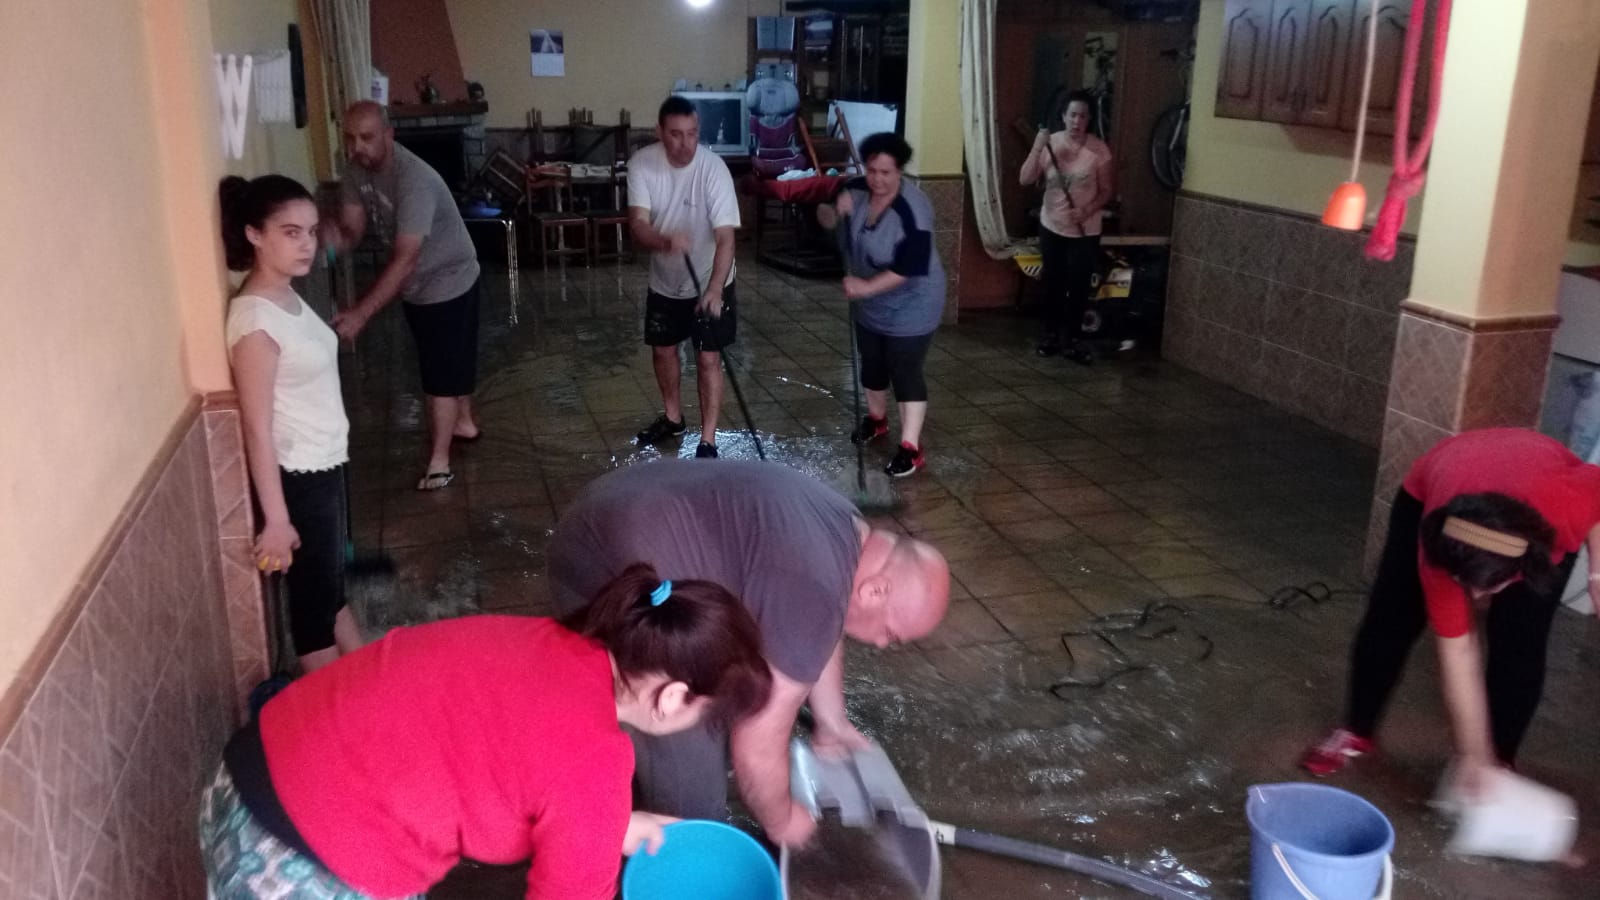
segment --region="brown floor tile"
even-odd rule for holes
[[[1009,556],[1005,557],[986,557],[952,563],[953,574],[974,596],[980,598],[1028,593],[1054,588],[1055,584],[1041,568],[1026,557]]]
[[[1007,640],[1012,637],[983,604],[976,600],[953,601],[944,619],[932,635],[917,643],[924,648],[961,647]]]
[[[991,524],[1032,521],[1051,518],[1055,515],[1051,510],[1030,494],[1022,491],[1016,491],[1008,493],[981,494],[975,498],[973,504],[979,516]]]
[[[1149,579],[1171,578],[1220,571],[1221,565],[1194,548],[1179,542],[1171,542],[1164,544],[1133,544],[1111,545],[1107,548],[1127,562],[1142,576]]]
[[[1063,630],[1080,626],[1089,616],[1088,610],[1065,589],[1037,593],[987,598],[981,601],[1011,636],[1023,641],[1056,636]]]
[[[1034,492],[1035,497],[1053,510],[1071,519],[1076,516],[1111,512],[1126,511],[1130,508],[1116,497],[1105,490],[1091,485],[1087,486],[1047,489]]]

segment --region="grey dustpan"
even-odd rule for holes
[[[825,760],[816,755],[807,742],[796,739],[791,744],[791,794],[819,820],[826,813],[835,813],[843,826],[873,830],[923,900],[937,900],[941,890],[940,856],[929,820],[910,795],[884,751],[876,743],[842,761]],[[790,853],[785,847],[779,857],[786,890],[789,883]]]

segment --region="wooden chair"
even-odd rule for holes
[[[630,259],[632,254],[628,240],[628,224],[629,216],[626,198],[626,162],[613,163],[611,177],[611,202],[609,207],[602,209],[592,209],[586,212],[589,225],[588,241],[591,266],[607,259]],[[607,231],[614,233],[610,250],[604,247],[600,236]]]
[[[585,215],[575,210],[570,176],[564,166],[537,166],[528,168],[528,192],[531,197],[542,195],[548,198],[550,208],[533,212],[531,218],[539,233],[542,267],[547,269],[551,257],[575,256],[587,257],[589,250],[589,220]],[[579,243],[575,246],[569,243],[568,236],[574,229],[579,236]]]

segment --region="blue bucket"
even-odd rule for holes
[[[740,830],[719,822],[687,819],[664,827],[665,841],[654,857],[642,850],[631,857],[624,870],[622,881],[622,900],[783,900],[783,889],[777,866],[772,857],[755,839]]]
[[[1391,823],[1374,805],[1352,793],[1323,785],[1286,783],[1251,786],[1245,810],[1252,834],[1251,867],[1253,900],[1387,900],[1393,884],[1389,856],[1395,841]]]

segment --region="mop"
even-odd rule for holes
[[[875,743],[839,762],[819,758],[805,741],[797,739],[791,743],[791,793],[819,820],[825,811],[835,811],[844,826],[887,829],[886,840],[899,846],[901,860],[925,900],[938,900],[941,878],[938,845],[956,846],[1058,868],[1166,900],[1199,900],[1197,895],[1148,876],[1100,860],[1045,846],[931,820],[913,799],[882,748]],[[779,864],[787,885],[791,863],[788,848],[783,849]]]
[[[729,382],[746,422],[747,431],[753,442],[759,459],[766,461],[763,445],[754,424],[747,404],[731,362],[723,351],[719,338],[715,338],[717,342],[716,351],[722,361]],[[691,258],[687,253],[683,258],[694,287],[696,297],[704,296],[701,284]],[[709,320],[703,319],[708,335],[715,336],[715,329]]]
[[[842,490],[860,511],[868,515],[887,515],[901,506],[901,500],[893,488],[887,473],[875,469],[869,476],[866,470],[864,456],[865,440],[855,440],[856,465],[854,483]],[[854,422],[863,422],[860,376],[853,301],[851,315],[847,316],[847,328],[849,332],[851,371],[851,379],[854,401]],[[836,225],[843,265],[848,274],[850,268],[850,217],[843,217]]]

